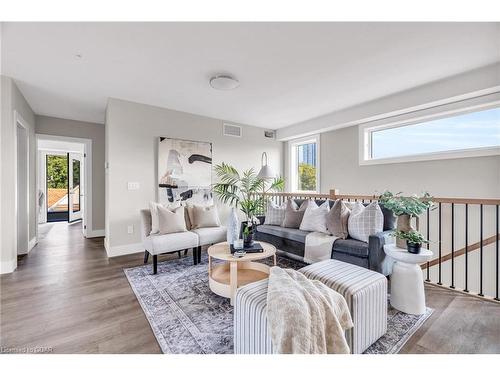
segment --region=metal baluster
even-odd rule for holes
[[[441,280],[442,272],[442,262],[441,264],[442,258],[442,246],[441,242],[442,236],[442,230],[441,226],[442,222],[442,217],[441,213],[442,209],[442,204],[443,203],[439,202],[438,209],[438,253],[439,257],[438,264],[438,285],[442,285],[442,278]]]
[[[426,236],[427,241],[429,241],[430,235],[429,236],[430,230],[430,212],[429,208],[427,208],[426,217],[427,218],[426,223]],[[429,261],[427,261],[426,276],[426,281],[429,282],[430,282],[430,265]],[[431,243],[427,242],[427,248],[429,251],[430,247],[430,244]]]
[[[496,263],[495,261],[496,267],[496,292],[495,297],[494,299],[498,301],[499,299],[499,205],[496,205]]]
[[[480,204],[480,276],[480,291],[478,295],[480,296],[484,296],[483,291],[483,204]]]
[[[454,203],[451,203],[451,283],[450,288],[455,289],[454,280]]]
[[[468,287],[468,205],[466,202],[465,207],[465,287],[464,292],[469,292]]]

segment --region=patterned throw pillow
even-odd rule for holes
[[[283,227],[290,228],[298,229],[302,221],[306,207],[310,204],[311,200],[306,200],[301,204],[300,209],[297,205],[293,200],[289,199],[286,206],[285,213],[285,217],[281,226]]]
[[[326,221],[326,225],[329,233],[333,235],[342,239],[346,239],[348,236],[348,221],[351,211],[343,200],[337,199],[334,204],[327,216]]]
[[[264,225],[277,225],[281,226],[283,222],[285,217],[286,203],[285,203],[280,206],[276,205],[275,203],[271,202],[268,206],[267,208]]]
[[[328,233],[326,225],[326,218],[329,212],[329,202],[328,200],[319,206],[313,201],[310,202],[305,212],[301,223],[299,229],[305,231]]]
[[[350,214],[348,221],[348,229],[350,237],[364,242],[368,242],[369,236],[383,231],[383,214],[381,209],[377,202],[374,202],[365,207],[361,202],[356,202]]]

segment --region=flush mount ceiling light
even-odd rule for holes
[[[240,84],[238,80],[233,77],[229,75],[221,74],[212,77],[209,82],[210,86],[215,89],[220,90],[231,90],[237,88]]]

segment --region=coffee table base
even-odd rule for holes
[[[248,261],[246,262],[228,262],[212,267],[209,266],[209,288],[216,294],[231,299],[231,305],[233,305],[233,301],[237,288],[253,282],[268,278],[269,277],[270,267],[264,264],[255,262]]]

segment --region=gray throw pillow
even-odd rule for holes
[[[201,206],[193,206],[193,220],[191,223],[191,228],[194,229],[209,227],[217,227],[221,225],[218,214],[217,209],[215,205],[207,207]]]
[[[159,227],[159,234],[167,234],[172,233],[183,232],[187,231],[185,219],[184,215],[184,207],[182,206],[172,210],[166,208],[161,206],[156,207],[158,211]]]
[[[286,204],[279,206],[272,202],[271,201],[267,208],[265,220],[264,224],[267,225],[277,225],[281,226],[284,220],[285,216]]]
[[[309,204],[310,200],[306,200],[301,204],[300,209],[294,201],[289,199],[285,210],[285,216],[282,225],[282,227],[299,229],[301,223],[306,209]]]
[[[326,219],[326,225],[329,233],[333,235],[342,239],[346,239],[348,236],[348,221],[351,211],[343,201],[339,199],[337,199],[332,207],[329,212]]]
[[[364,242],[368,242],[369,236],[383,231],[383,223],[384,217],[381,209],[377,202],[374,202],[365,207],[362,203],[358,202],[354,205],[348,220],[348,229],[350,237]]]

